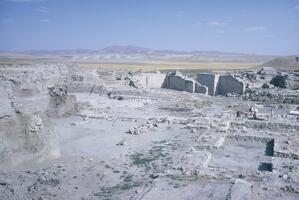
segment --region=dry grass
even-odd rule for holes
[[[67,59],[51,57],[47,58],[43,57],[39,58],[21,57],[20,58],[16,57],[7,57],[3,56],[0,60],[0,64],[29,64],[48,63],[52,64],[59,63],[63,63],[71,65],[75,64],[82,67],[87,68],[118,70],[131,70],[133,71],[142,70],[146,72],[151,71],[155,71],[159,70],[163,71],[170,70],[209,70],[213,71],[222,70],[237,70],[252,69],[263,63],[257,63],[235,62],[195,62],[173,61],[157,61],[147,62],[133,63],[129,63],[123,62],[125,63],[99,62],[94,61],[88,62],[89,61],[83,62],[73,62]]]
[[[168,62],[154,62],[150,63],[73,63],[82,67],[91,68],[96,68],[116,70],[123,70],[125,69],[134,71],[141,70],[145,71],[168,70],[179,70],[177,69],[184,70],[231,70],[250,69],[254,68],[261,64],[262,63],[223,63],[219,62],[215,63],[207,62],[196,63]]]

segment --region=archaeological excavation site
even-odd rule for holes
[[[299,200],[299,0],[84,0],[0,0],[0,200]]]
[[[297,70],[280,70],[267,66],[260,66],[251,70],[213,71],[188,74],[179,71],[149,72],[82,67],[76,64],[62,63],[32,63],[30,64],[1,64],[0,72],[0,199],[7,200],[33,200],[76,199],[80,200],[115,199],[140,200],[169,199],[173,200],[196,199],[250,200],[255,199],[282,199],[295,200],[299,199],[299,76]]]

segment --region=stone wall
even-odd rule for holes
[[[205,73],[201,73],[203,74],[198,74],[196,80],[199,84],[203,85],[208,87],[208,94],[211,96],[213,96],[217,94],[217,88],[219,77],[219,75],[215,74]]]
[[[101,95],[105,95],[109,92],[107,92],[107,88],[103,85],[87,83],[83,82],[72,82],[68,84],[67,83],[68,92],[71,93],[92,93]]]
[[[231,75],[221,75],[219,79],[218,86],[218,91],[217,91],[219,95],[225,95],[229,93],[244,94],[245,90],[245,83],[237,78]]]
[[[174,89],[175,90],[184,91],[192,93],[197,93],[208,94],[208,89],[207,87],[200,84],[194,80],[183,76],[180,73],[176,72],[177,73],[168,74],[165,79],[166,79],[165,81],[164,88]]]
[[[140,85],[145,88],[161,88],[165,80],[165,74],[155,73],[141,73],[139,74],[135,74],[133,78],[137,85]]]
[[[197,75],[196,81],[200,84],[208,87],[208,94],[212,96],[219,95],[225,95],[229,93],[243,94],[245,91],[245,83],[241,80],[237,78],[232,75],[222,75],[206,73],[202,73]]]
[[[208,87],[207,87],[196,82],[195,83],[195,91],[193,92],[198,93],[200,93],[208,95]]]
[[[184,76],[179,72],[177,71],[178,72],[168,74],[152,73],[145,73],[135,74],[132,79],[135,85],[139,87],[148,88],[166,88],[181,91],[185,91],[191,93],[197,93],[208,94],[208,87],[202,85],[194,80]]]
[[[192,93],[196,92],[195,91],[195,84],[193,80],[185,80],[185,91]]]
[[[169,89],[172,89],[181,91],[185,91],[185,79],[182,78],[184,77],[173,75],[169,75]]]

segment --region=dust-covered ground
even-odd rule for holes
[[[116,71],[89,69],[82,69],[76,66],[54,65],[2,65],[0,71],[0,187],[0,199],[137,199],[149,200],[163,199],[299,199],[299,119],[298,115],[299,91],[293,88],[279,88],[269,84],[274,73],[269,75],[265,72],[239,72],[239,76],[243,78],[248,84],[244,95],[227,94],[226,96],[213,96],[159,88],[136,87],[132,82],[135,73],[124,71]],[[247,116],[248,112],[253,106],[257,111],[257,117]]]

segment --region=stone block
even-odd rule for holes
[[[185,80],[185,91],[192,93],[196,92],[195,91],[195,81],[193,80]]]
[[[169,88],[172,89],[181,91],[185,91],[185,79],[183,79],[183,77],[178,76],[174,75],[170,75],[169,78]]]
[[[242,95],[245,91],[245,83],[241,80],[231,75],[221,75],[218,82],[218,89],[217,93],[220,95],[225,95],[229,93],[234,93]]]
[[[195,93],[199,93],[208,95],[208,90],[209,90],[207,86],[202,85],[196,82],[195,83]]]
[[[208,87],[208,94],[211,96],[217,95],[217,87],[218,85],[219,75],[215,74],[207,73],[202,73],[197,75],[196,81],[200,84]]]
[[[165,74],[155,73],[139,73],[141,74],[134,75],[133,80],[138,85],[139,85],[144,88],[162,88],[164,84],[166,78]]]

